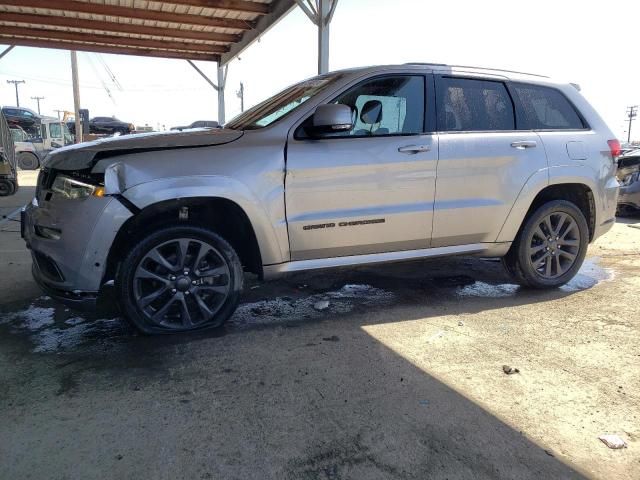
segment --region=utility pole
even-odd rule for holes
[[[60,119],[60,113],[64,113],[66,111],[64,110],[53,110],[57,113],[58,119],[59,121]]]
[[[80,117],[80,94],[78,74],[77,56],[77,52],[73,49],[70,53],[71,59],[72,79],[74,103],[75,127],[75,143],[81,143],[83,139],[82,125]]]
[[[19,107],[20,105],[19,100],[18,85],[26,83],[24,80],[7,80],[8,85],[9,84],[14,84],[16,96],[16,106]]]
[[[631,106],[627,108],[628,127],[627,133],[628,133],[627,143],[630,143],[631,137],[631,132],[632,124],[633,120],[637,117],[638,111],[638,105],[634,106]]]
[[[40,107],[40,100],[42,100],[46,98],[43,96],[36,96],[30,98],[33,99],[37,101],[37,106],[39,116],[41,114]]]
[[[240,87],[238,91],[236,93],[237,97],[240,99],[241,105],[241,112],[244,112],[244,87],[243,82],[240,82]]]

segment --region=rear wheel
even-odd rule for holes
[[[562,200],[555,200],[542,205],[527,218],[513,245],[503,261],[507,270],[518,283],[535,288],[553,288],[563,285],[574,277],[582,265],[588,248],[589,234],[587,222],[580,209],[570,202]]]
[[[21,152],[17,154],[17,164],[20,169],[25,170],[34,170],[38,168],[39,164],[38,158],[34,154],[27,152]]]
[[[243,273],[239,258],[234,250],[223,238],[204,228],[188,226],[174,226],[154,232],[141,241],[125,258],[118,279],[118,294],[125,314],[135,327],[147,334],[172,333],[218,327],[226,321],[236,309],[242,291]]]

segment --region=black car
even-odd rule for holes
[[[171,127],[171,130],[177,130],[181,131],[186,129],[199,128],[218,128],[220,124],[216,121],[209,121],[202,120],[198,121],[193,121],[191,124],[187,126],[183,126]]]
[[[2,107],[2,113],[10,127],[13,126],[18,126],[21,128],[31,136],[36,135],[37,137],[41,123],[41,116],[32,110],[21,107]]]
[[[618,215],[640,213],[640,149],[636,149],[625,154],[619,157],[618,162],[617,178],[620,185],[620,190],[618,200]]]
[[[116,133],[123,134],[128,134],[135,130],[134,125],[126,122],[121,121],[113,117],[95,117],[89,120],[89,134],[103,134],[112,135]],[[75,122],[68,122],[67,125],[71,133],[75,135]]]

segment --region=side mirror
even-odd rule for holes
[[[315,112],[311,118],[310,124],[304,128],[306,132],[310,137],[319,137],[328,134],[339,132],[348,131],[353,128],[352,111],[348,105],[336,104],[324,104],[317,107]]]

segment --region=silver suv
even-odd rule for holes
[[[556,83],[544,77],[496,70],[429,64],[411,64],[339,71],[297,83],[235,118],[222,128],[135,135],[80,144],[53,151],[45,161],[34,200],[23,211],[23,235],[33,254],[33,277],[50,295],[79,306],[94,304],[106,285],[114,285],[123,314],[144,333],[165,333],[219,326],[234,312],[243,288],[243,269],[266,279],[290,272],[464,254],[503,258],[508,272],[522,285],[537,288],[554,288],[570,280],[581,266],[589,243],[610,229],[614,222],[618,189],[615,174],[619,143],[575,85]]]

